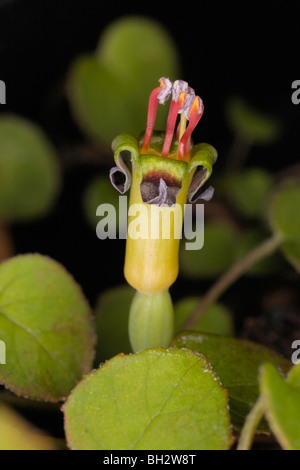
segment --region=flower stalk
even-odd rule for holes
[[[143,349],[154,347],[168,347],[172,339],[173,333],[173,328],[174,318],[172,301],[168,290],[148,295],[137,291],[131,305],[129,319],[129,335],[133,351],[139,351]]]

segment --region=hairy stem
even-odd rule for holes
[[[236,450],[250,450],[257,427],[263,416],[264,412],[264,408],[263,404],[262,397],[259,398],[250,412],[246,418],[243,428],[241,432],[239,442]]]
[[[192,329],[201,315],[208,306],[219,298],[234,282],[246,272],[256,263],[262,259],[272,254],[280,246],[282,239],[275,235],[266,240],[256,247],[244,257],[240,259],[225,272],[208,291],[201,301],[196,307],[192,314],[184,324],[184,329]]]

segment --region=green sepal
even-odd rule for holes
[[[218,154],[215,148],[209,144],[205,143],[201,143],[194,146],[191,151],[191,158],[188,169],[189,178],[191,178],[191,181],[188,194],[188,201],[193,202],[198,198],[193,198],[198,191],[205,183],[208,180],[212,173],[213,165],[217,159]],[[203,168],[198,169],[199,166]]]
[[[111,181],[115,188],[119,190],[121,193],[125,193],[129,189],[131,185],[131,178],[132,170],[135,169],[138,164],[139,152],[138,142],[136,138],[132,135],[127,133],[122,133],[115,138],[112,143],[112,149],[114,152],[114,159],[117,166],[117,170],[116,168],[111,169],[110,175]],[[119,185],[114,181],[113,174],[119,170],[125,177],[125,181],[121,190]]]
[[[131,155],[132,160],[135,164],[137,162],[139,155],[139,151],[138,140],[132,134],[126,133],[122,133],[115,138],[112,143],[112,149],[114,152],[114,158],[117,165],[119,163],[121,156],[120,157],[121,152],[125,151],[129,151]]]
[[[192,148],[191,153],[191,159],[189,165],[189,172],[201,165],[207,169],[208,175],[206,179],[208,179],[212,173],[213,165],[216,162],[218,154],[216,150],[212,145],[205,143],[199,143]]]

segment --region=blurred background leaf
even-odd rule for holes
[[[270,173],[262,168],[248,168],[241,171],[231,171],[225,174],[218,179],[218,184],[216,193],[220,197],[224,195],[232,207],[241,215],[246,218],[259,218],[264,217],[273,184],[273,179]]]
[[[264,145],[270,144],[276,141],[282,135],[282,127],[278,119],[270,115],[268,115],[256,109],[252,106],[244,99],[237,96],[235,96],[228,99],[226,107],[226,113],[227,122],[233,133],[248,143]]]
[[[219,303],[213,303],[201,314],[193,328],[193,330],[205,333],[213,333],[223,335],[233,336],[234,332],[233,318],[231,312],[223,305]],[[195,309],[201,300],[201,297],[195,297],[186,297],[176,302],[174,306],[174,334],[178,334],[182,329],[185,322]]]
[[[46,214],[52,207],[56,200],[60,186],[60,171],[55,150],[42,130],[38,126],[23,118],[13,115],[0,115],[0,219],[7,221],[17,221],[35,218]]]
[[[55,440],[48,436],[38,429],[33,426],[20,415],[10,407],[0,402],[0,450],[53,450],[57,449],[55,442]]]
[[[198,279],[205,278],[213,278],[221,273],[231,265],[234,259],[235,253],[235,244],[238,235],[235,228],[232,224],[221,221],[205,221],[205,225],[204,246],[199,250],[186,250],[184,240],[180,243],[180,271],[185,277]]]
[[[108,26],[101,36],[95,55],[88,55],[77,58],[71,67],[67,83],[67,94],[74,117],[79,126],[90,138],[108,147],[116,136],[122,132],[128,132],[133,134],[137,137],[146,128],[147,111],[149,94],[154,87],[159,86],[158,79],[164,75],[174,81],[180,74],[178,56],[174,42],[165,28],[157,22],[149,18],[136,16],[130,16],[119,19]],[[164,127],[167,109],[163,108],[158,116],[156,128]]]
[[[299,180],[295,179],[290,179],[285,181],[284,181],[275,193],[270,206],[269,216],[271,225],[274,231],[278,236],[283,238],[283,242],[281,246],[283,254],[290,263],[299,271],[300,271],[300,198],[300,189]]]
[[[103,175],[99,175],[95,177],[89,182],[84,191],[82,201],[83,209],[85,217],[91,228],[95,229],[96,225],[99,220],[99,216],[96,216],[96,212],[97,208],[100,204],[110,204],[115,207],[116,213],[116,227],[119,228],[119,197],[120,195],[112,185],[107,172],[107,174]],[[128,197],[127,202],[128,204]]]
[[[240,234],[238,241],[236,245],[236,249],[235,256],[237,260],[243,257],[248,253],[249,253],[270,236],[264,228],[250,227],[252,228],[247,229]],[[254,276],[258,276],[269,275],[278,271],[282,265],[282,257],[276,252],[255,263],[248,271],[247,274]]]

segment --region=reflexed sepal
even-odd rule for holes
[[[213,189],[211,186],[206,190],[202,193],[200,193],[200,189],[210,177],[212,173],[214,163],[217,159],[217,152],[215,148],[209,144],[205,143],[200,143],[193,147],[191,154],[191,160],[189,164],[189,173],[193,174],[188,193],[188,202],[194,202],[200,198],[205,200],[209,200],[213,195]]]
[[[130,134],[123,133],[118,136],[113,140],[112,144],[112,148],[114,152],[114,156],[115,162],[117,166],[112,168],[110,171],[110,179],[113,186],[122,194],[128,191],[131,185],[131,170],[138,164],[139,150],[138,146],[138,142],[136,138]]]

